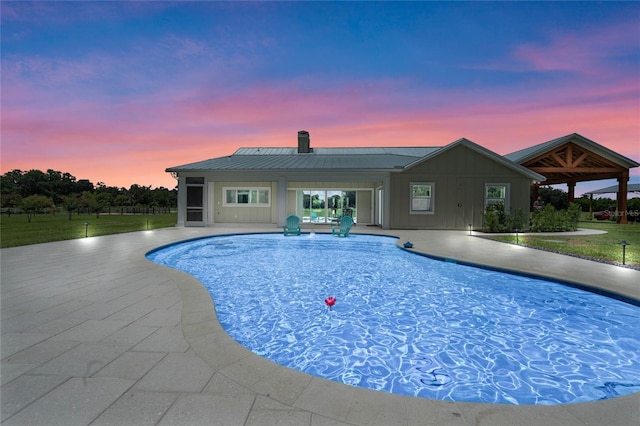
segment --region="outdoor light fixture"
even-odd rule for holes
[[[89,222],[85,222],[85,238],[88,237],[88,230]]]
[[[147,218],[146,221],[146,229],[149,230],[149,218]]]
[[[622,264],[625,265],[626,247],[627,246],[631,244],[629,243],[624,240],[619,243],[622,247]]]
[[[471,237],[472,233],[472,224],[467,225],[469,226],[469,234]]]
[[[519,245],[519,236],[518,238],[519,229],[516,228],[515,230],[516,240],[516,245]]]

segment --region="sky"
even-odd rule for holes
[[[165,168],[232,154],[240,147],[296,147],[298,130],[309,130],[312,147],[369,146],[443,146],[464,137],[502,155],[575,132],[640,163],[640,2],[117,2],[17,2],[1,1],[1,174],[11,170],[52,169],[105,185],[129,188],[130,184],[171,188],[177,184]],[[576,194],[617,183],[610,180],[577,184]],[[633,168],[630,182],[640,183],[640,168]]]

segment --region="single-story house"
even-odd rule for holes
[[[530,212],[532,189],[545,180],[545,176],[517,162],[493,152],[467,139],[463,138],[441,147],[312,148],[308,131],[299,131],[297,148],[241,148],[231,155],[179,166],[166,168],[178,181],[178,226],[207,226],[219,223],[271,223],[282,227],[288,215],[298,215],[305,223],[330,223],[343,215],[350,215],[358,225],[376,225],[386,229],[465,229],[482,227],[483,212],[488,204],[502,202],[507,210]]]

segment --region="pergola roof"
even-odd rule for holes
[[[599,180],[619,177],[631,168],[640,166],[640,164],[576,133],[568,135],[506,155],[505,157],[522,165],[546,177],[545,184],[551,184],[572,183],[584,181]]]
[[[611,186],[591,191],[584,193],[587,194],[601,194],[614,193],[618,193],[619,189],[619,187],[616,183],[616,185]],[[628,192],[636,192],[640,193],[640,184],[628,184],[627,191]]]

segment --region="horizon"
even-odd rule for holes
[[[298,130],[309,130],[313,147],[444,146],[462,137],[503,155],[575,132],[640,163],[640,3],[526,2],[323,3],[237,2],[1,2],[2,17],[2,172],[55,169],[92,182],[127,188],[133,184],[174,189],[176,182],[165,168],[228,155],[243,147],[296,147]],[[577,183],[576,195],[618,183],[611,179]],[[640,183],[640,168],[632,168],[629,183]]]

